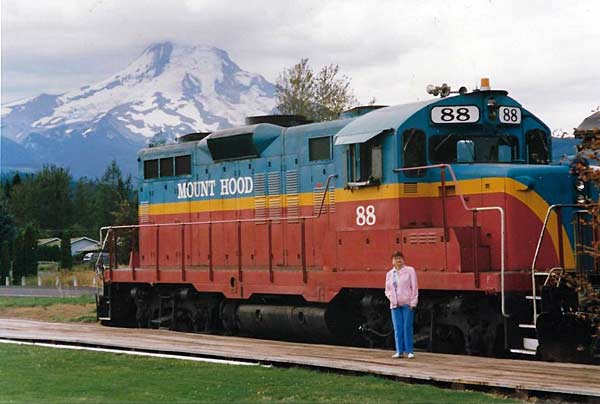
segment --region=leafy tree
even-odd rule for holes
[[[342,111],[356,104],[356,100],[350,87],[350,79],[345,76],[339,76],[339,65],[330,65],[323,67],[316,76],[308,63],[308,59],[301,59],[301,61],[292,67],[284,70],[279,76],[276,84],[277,109],[283,114],[299,114],[315,121],[320,121],[336,119]]]
[[[71,251],[71,247],[70,236],[68,232],[64,231],[61,237],[61,267],[67,269],[71,269],[73,265],[73,260]]]
[[[72,210],[72,206],[69,186],[72,178],[68,170],[60,167],[52,166],[45,166],[36,176],[34,180],[35,192],[38,206],[35,210],[36,214],[35,219],[41,228],[57,230],[67,228],[70,222]],[[44,201],[44,203],[39,203],[39,201]]]
[[[10,203],[10,209],[13,214],[18,225],[22,226],[28,223],[33,223],[43,229],[47,229],[51,231],[58,231],[65,228],[70,224],[72,207],[69,185],[72,178],[67,169],[52,166],[44,166],[36,176],[28,176],[18,184],[14,183]]]

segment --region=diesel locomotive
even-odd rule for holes
[[[579,245],[596,237],[584,224],[591,186],[567,164],[551,164],[551,130],[505,91],[491,89],[485,79],[478,90],[451,92],[449,86],[428,87],[428,93],[442,96],[406,105],[357,107],[344,113],[335,121],[311,123],[299,116],[264,116],[248,118],[245,126],[183,136],[178,143],[146,148],[139,152],[139,223],[131,226],[112,226],[101,229],[102,244],[112,259],[97,266],[104,283],[98,298],[98,316],[103,324],[380,347],[393,346],[389,306],[382,290],[393,251],[401,251],[409,264],[417,269],[420,296],[415,318],[415,344],[435,352],[496,356],[514,353],[554,360],[590,361],[597,349],[592,324],[579,316],[578,296],[564,279],[569,274],[595,275],[598,271]],[[129,250],[129,264],[117,265],[116,252]]]

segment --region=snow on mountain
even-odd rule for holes
[[[83,159],[84,164],[107,162],[100,170],[110,163],[110,157],[123,154],[117,148],[137,150],[155,135],[172,138],[191,132],[215,130],[243,124],[246,116],[272,113],[275,107],[274,86],[259,75],[241,70],[223,50],[208,46],[187,46],[170,42],[152,44],[135,60],[123,70],[105,80],[59,95],[43,95],[2,105],[1,135],[18,143],[36,156],[33,160],[65,166],[69,163],[80,164],[81,158],[73,159],[71,155],[66,155],[65,145],[69,144],[69,153],[89,154],[90,160]],[[90,167],[70,166],[72,172],[96,176],[101,174]],[[12,158],[3,152],[3,166]],[[102,150],[90,152],[88,148],[101,146]],[[134,153],[131,158],[131,170],[135,170]]]

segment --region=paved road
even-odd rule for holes
[[[42,297],[66,297],[93,296],[96,292],[96,288],[92,287],[64,288],[54,288],[10,286],[8,287],[0,287],[0,296],[6,296],[17,297],[21,296]]]

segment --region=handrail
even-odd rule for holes
[[[162,226],[166,227],[175,226],[210,224],[239,223],[244,223],[261,222],[277,220],[295,220],[316,219],[320,218],[323,212],[323,208],[327,195],[330,191],[329,188],[331,180],[338,177],[337,173],[328,176],[325,186],[325,190],[317,213],[310,216],[287,216],[267,219],[263,218],[225,220],[188,222],[149,224],[121,225],[117,226],[104,226],[100,228],[99,233],[100,239],[102,242],[102,247],[101,252],[103,252],[105,247],[106,241],[111,230],[112,231],[122,229],[130,229],[152,227],[158,228]],[[106,231],[106,240],[104,237],[104,231]]]
[[[433,168],[448,169],[455,184],[456,193],[459,197],[464,209],[467,211],[475,212],[497,210],[500,214],[501,244],[501,312],[503,316],[507,318],[510,317],[506,312],[505,297],[505,223],[504,210],[501,206],[469,208],[461,192],[457,178],[451,165],[447,164],[437,164],[435,165],[431,165],[415,167],[397,168],[393,169],[394,172],[401,172],[406,171],[428,169]]]
[[[591,205],[581,204],[554,204],[549,206],[546,213],[544,221],[541,228],[539,237],[531,267],[532,287],[533,311],[533,324],[536,324],[537,318],[537,309],[536,298],[537,296],[535,278],[536,275],[535,268],[537,261],[541,248],[541,246],[551,214],[554,209],[565,207],[570,208],[584,208]],[[548,273],[548,277],[544,285],[546,284],[552,272],[558,269],[564,270],[561,268],[552,268]]]

